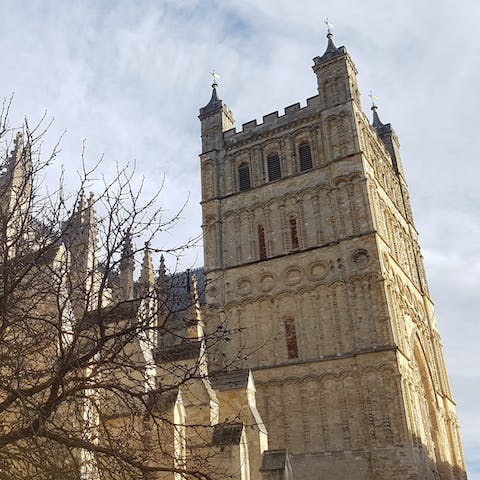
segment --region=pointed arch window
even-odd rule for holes
[[[313,166],[312,161],[311,148],[309,143],[302,143],[299,147],[300,170],[300,171],[304,171],[312,168]]]
[[[284,321],[285,329],[286,343],[287,351],[287,355],[288,359],[293,359],[298,358],[298,348],[296,332],[295,324],[295,320],[293,318],[289,318]]]
[[[278,180],[282,176],[281,171],[281,165],[279,155],[276,153],[272,153],[267,156],[268,181]]]
[[[258,229],[258,236],[259,252],[259,256],[261,260],[263,260],[267,258],[266,246],[265,235],[265,231],[263,226],[259,224]]]
[[[295,217],[290,217],[289,222],[290,229],[291,245],[291,249],[294,250],[299,249],[299,242],[297,225],[297,221]]]
[[[250,173],[250,169],[248,164],[242,164],[238,167],[239,187],[240,191],[250,190],[251,186]]]

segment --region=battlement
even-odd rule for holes
[[[319,95],[307,99],[305,107],[301,107],[299,102],[291,105],[284,108],[284,113],[280,116],[277,110],[263,116],[263,122],[258,124],[256,119],[250,121],[243,124],[241,130],[237,131],[235,127],[224,132],[224,139],[228,145],[243,141],[254,135],[259,135],[275,129],[284,127],[291,123],[300,119],[309,117],[319,112]]]

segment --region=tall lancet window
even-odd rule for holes
[[[267,255],[266,250],[265,231],[263,226],[259,224],[258,229],[258,236],[259,252],[259,256],[261,260],[266,259]]]
[[[280,159],[277,153],[270,153],[267,158],[268,180],[271,181],[281,178],[281,168]]]
[[[295,324],[295,320],[293,318],[289,318],[284,321],[285,326],[285,330],[287,351],[287,355],[288,359],[293,359],[298,358],[298,348],[296,332]]]
[[[240,191],[250,190],[251,186],[250,173],[250,169],[248,164],[242,164],[238,167],[239,187]]]
[[[297,221],[295,217],[290,217],[289,223],[290,227],[291,245],[291,249],[294,250],[299,249],[299,242],[297,225]]]
[[[301,171],[307,170],[312,168],[312,160],[310,144],[306,143],[302,143],[299,147],[300,170]]]

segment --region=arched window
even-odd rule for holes
[[[268,180],[271,181],[281,178],[281,168],[280,159],[277,153],[270,153],[267,158]]]
[[[298,347],[296,333],[295,324],[295,320],[291,318],[285,320],[284,325],[285,323],[285,329],[287,352],[287,357],[290,359],[298,358]]]
[[[307,170],[312,168],[312,160],[310,144],[306,143],[302,143],[299,147],[300,170],[301,171]]]
[[[250,176],[250,172],[249,165],[247,164],[242,164],[238,167],[239,187],[240,191],[249,190],[251,187]]]
[[[289,223],[290,227],[291,245],[291,250],[295,250],[299,248],[299,242],[296,218],[292,217],[290,217]]]
[[[259,252],[259,256],[261,260],[266,259],[267,256],[266,251],[265,233],[263,225],[259,225],[258,228],[258,234]]]

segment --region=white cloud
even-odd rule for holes
[[[213,67],[221,73],[221,94],[240,124],[314,95],[317,90],[310,60],[325,49],[325,16],[333,20],[336,44],[345,44],[359,69],[359,82],[363,94],[372,89],[378,94],[382,121],[392,123],[402,142],[402,153],[431,286],[464,435],[464,445],[467,461],[471,458],[471,479],[480,479],[475,434],[480,428],[480,415],[472,402],[477,396],[480,325],[476,320],[480,255],[479,241],[480,167],[476,142],[480,105],[479,36],[480,4],[466,0],[399,2],[339,0],[331,3],[314,0],[233,0],[226,2],[211,0],[170,0],[161,2],[107,1],[65,2],[43,1],[23,2],[3,0],[0,5],[2,40],[0,96],[16,92],[14,111],[18,122],[24,113],[37,120],[47,108],[56,121],[49,135],[52,143],[65,128],[68,132],[62,143],[61,159],[71,179],[79,163],[82,140],[87,137],[87,156],[93,163],[104,151],[107,167],[136,159],[138,174],[145,174],[147,191],[153,191],[166,172],[165,207],[172,212],[190,194],[184,221],[163,242],[173,244],[199,232],[201,221],[199,203],[199,137],[198,108],[206,104],[210,96],[209,73]],[[185,266],[195,260],[202,264],[201,249],[185,258]]]

